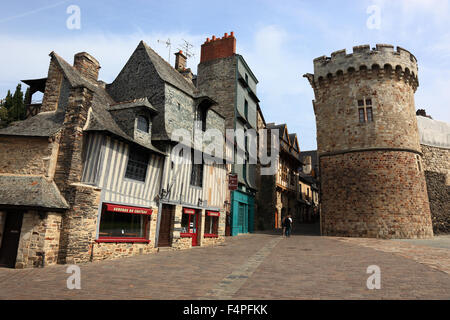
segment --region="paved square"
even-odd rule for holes
[[[81,290],[67,290],[66,280],[70,275],[66,273],[67,266],[60,265],[37,269],[0,269],[0,299],[217,299],[450,299],[449,249],[445,247],[450,238],[434,239],[444,242],[438,248],[424,241],[419,243],[404,241],[322,237],[310,235],[294,235],[289,238],[283,238],[277,233],[259,233],[228,238],[225,245],[180,251],[169,251],[115,260],[81,264]],[[381,290],[367,290],[366,282],[369,275],[366,271],[369,265],[378,265],[381,270]]]

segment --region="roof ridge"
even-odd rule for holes
[[[183,79],[189,86],[191,86],[194,92],[199,91],[197,87],[195,87],[195,85],[185,77],[171,65],[154,50],[146,43],[142,40],[141,41],[142,45],[144,46],[146,50],[150,50],[162,61],[166,64],[174,75],[177,74],[177,76],[179,79]]]

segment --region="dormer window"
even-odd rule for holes
[[[137,130],[142,131],[148,133],[149,131],[149,121],[147,117],[143,116],[138,116],[137,119]]]

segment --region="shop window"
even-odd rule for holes
[[[147,232],[152,210],[144,208],[128,207],[108,204],[103,206],[100,222],[99,236],[98,241],[101,242],[148,242],[148,236]]]
[[[218,230],[219,218],[220,214],[219,212],[207,211],[206,213],[205,220],[205,224],[204,237],[218,237]]]
[[[197,232],[197,219],[196,210],[194,209],[184,209],[183,216],[182,214],[181,229],[181,234],[188,235],[196,234]]]
[[[135,148],[130,146],[129,157],[125,177],[131,179],[139,181],[145,182],[147,170],[149,159],[149,154],[143,150]]]

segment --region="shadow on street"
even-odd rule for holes
[[[320,225],[319,223],[316,223],[312,224],[294,224],[292,230],[292,235],[316,236],[320,236]],[[260,230],[253,232],[256,234],[267,234],[281,236],[282,234],[282,229],[280,228],[281,229],[265,230]]]

